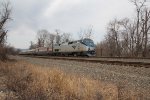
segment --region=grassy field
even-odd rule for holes
[[[87,77],[83,77],[73,74],[67,74],[59,69],[57,69],[39,66],[27,63],[28,62],[18,61],[9,61],[7,62],[0,62],[0,100],[52,100],[135,100],[139,99],[140,100],[143,98],[143,94],[137,93],[134,92],[126,89],[122,86],[117,86],[113,84],[104,82],[101,82],[97,80],[92,80]]]

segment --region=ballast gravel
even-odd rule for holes
[[[74,61],[60,60],[47,59],[37,58],[23,57],[19,56],[16,56],[12,58],[14,58],[18,60],[22,60],[28,62],[32,64],[39,65],[46,67],[55,68],[65,71],[67,73],[75,74],[80,76],[87,77],[91,78],[95,80],[98,80],[115,84],[118,86],[123,86],[127,88],[132,89],[135,91],[145,92],[148,94],[150,94],[150,68],[139,67],[129,66],[111,65],[103,64],[99,63],[81,62]]]

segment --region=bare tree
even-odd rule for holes
[[[136,46],[135,42],[136,38],[135,40],[135,33],[136,27],[135,23],[130,20],[131,19],[125,18],[119,21],[119,22],[121,29],[121,40],[122,52],[124,56],[134,56],[135,48],[135,44]]]
[[[32,41],[31,40],[29,49],[34,49],[38,46]]]
[[[60,44],[61,41],[60,30],[57,29],[55,30],[56,34],[56,44]]]
[[[47,30],[39,30],[37,34],[37,47],[49,47],[53,48],[53,44],[56,44],[54,43],[59,44],[63,42],[67,42],[71,40],[72,38],[71,39],[71,34],[69,33],[65,33],[61,34],[61,33],[59,30],[55,30],[55,34],[53,33],[48,32]]]
[[[78,35],[79,39],[83,39],[84,37],[84,33],[83,29],[80,29],[79,33],[78,31]]]
[[[120,25],[118,21],[116,20],[118,19],[114,19],[113,21],[108,24],[107,30],[108,36],[107,35],[107,40],[110,45],[110,51],[113,47],[114,48],[111,53],[112,56],[112,54],[115,55],[116,53],[116,56],[121,56],[121,51],[122,53],[121,49],[120,40]]]
[[[7,30],[5,30],[5,26],[9,19],[10,21],[11,17],[10,18],[11,11],[10,2],[2,2],[4,3],[0,2],[0,42],[1,46],[5,41],[5,39],[7,32]]]
[[[93,26],[90,26],[86,29],[80,29],[80,32],[78,33],[79,39],[89,38],[90,40],[92,38],[94,34],[93,31]]]
[[[148,43],[148,35],[150,34],[148,34],[150,30],[150,10],[147,8],[146,7],[142,13],[141,20],[142,24],[141,25],[141,30],[143,34],[142,35],[142,40],[141,45],[143,45],[143,52],[142,53],[143,57],[146,57],[146,55],[148,52],[148,47],[147,49]]]
[[[93,36],[94,35],[93,30],[93,26],[89,26],[87,30],[85,32],[85,38],[87,38],[91,39]]]
[[[114,20],[110,22],[107,28],[107,34],[104,41],[103,41],[98,45],[101,51],[101,48],[105,49],[103,50],[103,53],[104,55],[106,51],[109,55],[110,56],[128,56],[132,57],[134,56],[136,57],[141,56],[145,57],[149,54],[150,46],[149,40],[150,34],[150,9],[146,6],[147,0],[129,0],[135,5],[136,9],[136,15],[135,19],[131,20],[132,19],[125,18],[121,20]],[[104,45],[106,46],[103,46]]]
[[[56,35],[55,35],[51,33],[49,33],[47,37],[46,44],[47,47],[49,47],[53,48],[53,46]]]
[[[140,23],[140,14],[144,8],[146,1],[147,0],[131,0],[131,2],[135,5],[136,9],[136,51],[135,55],[138,56],[139,54],[140,48],[141,48],[140,44],[141,38]]]
[[[72,40],[71,38],[71,34],[69,33],[63,33],[61,36],[61,42],[63,43],[64,42],[68,42]]]
[[[39,30],[37,33],[38,47],[44,47],[46,42],[46,40],[48,36],[49,32],[47,30],[43,29],[44,30]]]
[[[105,56],[111,56],[109,55],[110,53],[109,54],[110,50],[107,48],[109,48],[107,43],[105,39],[104,41],[102,41],[99,43],[97,43],[96,48],[96,55],[98,56],[102,56],[100,57]]]
[[[7,31],[5,27],[6,23],[11,19],[11,11],[10,2],[0,2],[0,60],[4,60],[8,57],[6,57],[7,51],[5,47],[4,49],[4,45],[6,40]]]

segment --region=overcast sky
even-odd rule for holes
[[[128,1],[130,0],[10,0],[13,9],[12,12],[12,17],[13,21],[9,22],[8,29],[9,29],[8,38],[8,43],[17,48],[24,48],[24,49],[29,47],[30,41],[35,41],[36,39],[36,34],[38,30],[42,29],[46,29],[50,32],[54,32],[57,28],[63,32],[67,32],[71,33],[74,39],[78,39],[78,32],[82,29],[86,29],[88,26],[93,25],[94,32],[94,36],[93,39],[95,43],[99,42],[103,39],[105,34],[106,34],[106,28],[108,23],[115,18],[122,19],[120,18],[131,17],[129,18],[134,17],[134,8],[133,4]]]

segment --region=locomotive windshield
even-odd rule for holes
[[[95,46],[93,41],[90,39],[85,39],[81,42],[88,46],[93,47]]]

